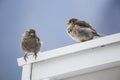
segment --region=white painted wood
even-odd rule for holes
[[[55,58],[49,59],[35,63],[33,65],[33,80],[38,80],[43,79],[49,77],[57,79],[57,78],[60,79],[70,77],[77,75],[83,74],[96,71],[109,68],[117,66],[120,66],[120,42],[116,42],[118,43],[111,44],[104,47],[99,47],[92,49],[85,50],[73,53],[73,54],[61,56]]]
[[[54,79],[46,78],[44,79],[40,79],[43,80],[52,80]]]
[[[104,37],[100,37],[102,38],[95,39],[81,43],[79,43],[75,44],[60,48],[44,52],[41,53],[41,51],[38,55],[38,57],[36,61],[33,57],[34,56],[29,56],[29,58],[27,62],[26,63],[23,58],[24,57],[20,58],[17,59],[18,63],[19,66],[23,66],[23,65],[37,62],[53,58],[65,55],[72,54],[76,52],[89,49],[101,46],[102,45],[106,45],[111,44],[116,42],[120,42],[120,33],[118,33],[116,34],[111,35]]]
[[[31,64],[26,64],[28,65],[24,65],[22,68],[22,80],[31,80]]]
[[[56,49],[40,53],[38,56],[37,60],[35,60],[33,56],[29,56],[29,58],[26,63],[23,58],[24,57],[17,59],[18,63],[19,66],[23,66],[22,79],[23,80],[56,80],[63,79],[76,76],[79,75],[86,74],[88,73],[97,71],[105,69],[112,68],[118,66],[120,66],[120,33],[112,35],[111,35],[104,37],[88,41],[81,43],[79,43]],[[32,67],[32,71],[31,70],[31,64],[33,64]],[[30,77],[31,73],[30,75],[31,71],[32,73],[32,77]],[[103,45],[105,45],[104,47],[100,47]],[[30,79],[31,78],[33,79]]]
[[[44,80],[51,80],[48,78],[44,78],[46,79],[41,79]]]
[[[94,72],[89,73],[82,75],[78,75],[76,76],[63,79],[57,79],[60,80],[120,80],[120,65],[119,67],[115,67],[102,70]]]

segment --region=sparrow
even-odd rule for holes
[[[101,37],[101,35],[97,33],[95,29],[94,28],[93,29],[91,25],[86,22],[76,18],[73,18],[69,20],[67,24],[67,32],[70,37],[77,42],[82,42],[90,40],[94,38],[95,37]]]
[[[37,37],[36,32],[34,29],[30,29],[26,31],[25,31],[22,38],[21,43],[21,47],[25,53],[24,58],[25,61],[27,61],[26,57],[27,58],[29,53],[30,53],[34,54],[32,55],[35,56],[35,60],[37,57],[37,53],[40,51],[41,45],[40,39]]]

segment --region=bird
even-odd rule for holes
[[[67,32],[70,37],[77,42],[84,42],[92,39],[96,37],[101,37],[101,35],[97,33],[95,29],[88,23],[82,20],[75,18],[71,18],[67,23]]]
[[[39,38],[36,34],[36,31],[33,29],[29,29],[25,31],[22,37],[21,43],[21,47],[24,52],[25,52],[24,59],[26,61],[28,60],[25,58],[28,58],[28,54],[31,53],[32,53],[36,60],[37,56],[37,55],[40,50],[41,46],[41,42]]]

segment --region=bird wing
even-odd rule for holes
[[[81,26],[87,27],[88,28],[93,27],[91,25],[84,21],[76,21],[75,24]]]
[[[40,41],[39,37],[36,36],[37,41]]]
[[[74,24],[77,25],[78,25],[83,28],[90,28],[91,29],[93,34],[97,36],[100,36],[96,31],[94,28],[93,29],[91,25],[84,21],[78,21]]]
[[[36,36],[37,43],[38,43],[41,48],[41,43],[40,38]]]
[[[22,49],[26,52],[27,51],[31,51],[29,48],[29,44],[28,44],[26,39],[23,39],[21,45]]]

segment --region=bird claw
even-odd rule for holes
[[[24,59],[27,63],[27,59],[25,58],[28,58],[27,54],[25,54]]]
[[[26,56],[25,58],[24,56],[24,60],[27,62]]]
[[[37,54],[34,54],[33,57],[35,57],[35,61],[37,58]]]
[[[35,61],[37,59],[37,55],[35,55]]]

